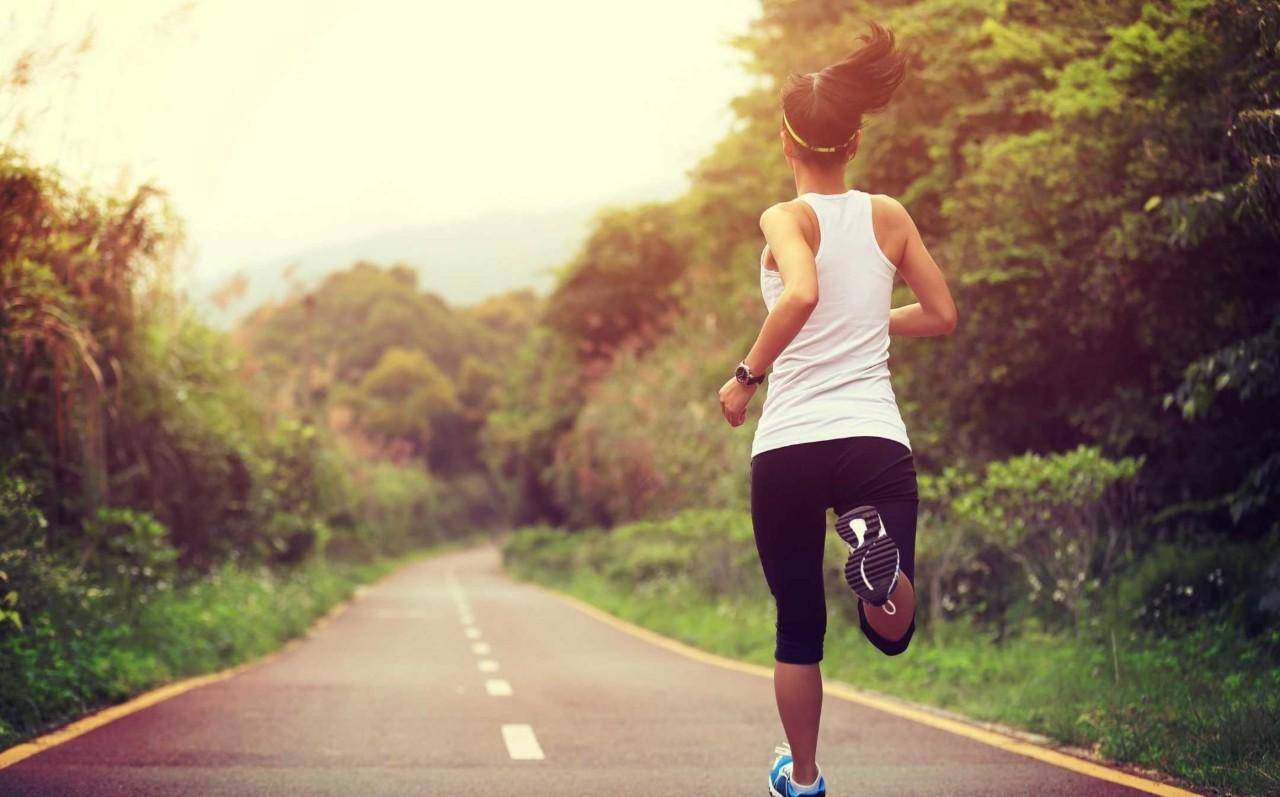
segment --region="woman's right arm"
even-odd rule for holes
[[[915,303],[892,309],[890,313],[889,331],[892,336],[925,337],[949,334],[955,329],[957,322],[957,311],[944,275],[928,251],[913,220],[901,203],[889,197],[878,197],[876,199],[876,221],[885,221],[885,238],[895,243],[894,252],[890,254],[899,272],[919,300]]]

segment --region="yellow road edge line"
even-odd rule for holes
[[[1060,768],[1162,797],[1198,797],[1196,793],[1171,785],[1121,771],[1095,762],[922,710],[888,699],[866,693],[846,684],[824,680],[824,693],[836,697],[976,741],[1012,753],[1035,759]],[[588,615],[632,636],[694,660],[727,669],[772,679],[772,670],[760,665],[739,661],[693,647],[622,619],[580,599],[546,586],[526,582]]]
[[[228,679],[249,669],[264,665],[294,648],[319,631],[332,619],[347,609],[356,598],[360,587],[350,598],[337,604],[317,620],[302,634],[290,640],[281,648],[258,658],[223,670],[170,683],[143,693],[127,701],[96,712],[39,737],[0,751],[0,771],[37,754],[69,741],[105,725],[192,690]]]

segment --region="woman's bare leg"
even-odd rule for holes
[[[812,783],[817,778],[816,751],[823,695],[821,670],[818,664],[795,664],[775,662],[774,677],[775,695],[779,713],[793,757],[793,779],[800,784]]]
[[[888,610],[888,605],[876,607],[864,602],[863,609],[868,623],[875,632],[888,641],[897,641],[905,635],[914,617],[916,605],[914,589],[908,577],[903,573],[890,598],[894,611],[891,615]]]
[[[793,779],[799,783],[812,783],[817,777],[816,752],[823,694],[820,668],[818,664],[804,665],[775,662],[774,677],[775,693],[779,714],[791,749],[793,760]],[[868,623],[876,633],[887,640],[896,641],[905,635],[914,618],[916,603],[914,588],[909,578],[903,574],[890,597],[894,610],[892,614],[883,607],[875,607],[864,603],[863,609]]]

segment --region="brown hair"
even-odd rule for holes
[[[869,33],[860,37],[864,44],[843,59],[814,73],[790,75],[785,81],[782,92],[782,107],[786,122],[790,124],[799,157],[812,163],[836,166],[845,163],[848,155],[847,146],[862,125],[862,116],[883,110],[905,76],[909,55],[896,47],[893,31],[875,22],[869,22]],[[813,149],[833,147],[834,151],[824,152]]]

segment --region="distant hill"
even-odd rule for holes
[[[555,269],[568,261],[584,239],[591,219],[601,208],[673,195],[681,188],[674,184],[549,212],[487,214],[468,221],[395,229],[342,243],[309,248],[290,256],[275,258],[223,275],[216,284],[195,280],[190,295],[207,319],[220,326],[230,326],[256,307],[316,285],[323,276],[362,260],[382,265],[405,263],[420,273],[419,287],[438,294],[451,304],[471,304],[492,295],[527,286],[544,293],[553,283]],[[222,292],[221,302],[213,301]]]

